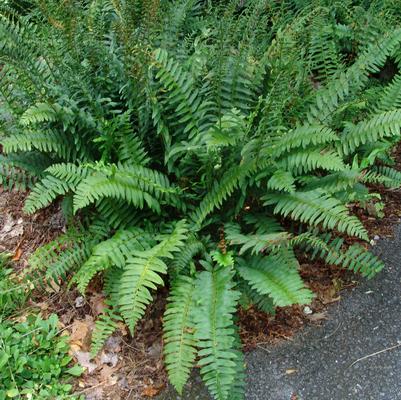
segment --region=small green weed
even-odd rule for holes
[[[3,317],[3,318],[9,315],[14,311],[25,303],[28,293],[26,286],[26,284],[20,284],[12,279],[13,271],[11,268],[8,268],[9,255],[5,253],[0,253],[0,318]]]
[[[69,347],[66,336],[60,336],[57,314],[52,314],[48,319],[44,319],[39,315],[30,315],[22,322],[10,320],[10,315],[22,307],[28,297],[28,292],[25,287],[14,280],[12,269],[7,267],[9,256],[0,252],[0,400],[13,398],[20,399],[44,400],[49,399],[78,399],[78,397],[70,395],[72,387],[68,382],[71,376],[79,376],[82,372],[82,368],[77,365],[68,367],[72,359],[68,354]]]
[[[68,354],[67,336],[59,336],[58,318],[54,313],[46,320],[38,316],[29,316],[25,322],[0,321],[0,400],[11,398],[24,399],[78,399],[70,395],[72,386],[66,377],[79,376],[83,370],[77,365],[70,368],[69,365],[72,359]]]

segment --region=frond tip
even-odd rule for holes
[[[233,273],[230,269],[223,267],[218,267],[208,271],[204,271],[199,274],[196,282],[197,290],[197,300],[198,306],[194,312],[196,325],[195,337],[198,341],[201,370],[201,374],[206,385],[217,400],[227,400],[237,372],[237,354],[235,350],[235,331],[233,325],[233,319],[240,293],[234,289]]]
[[[195,307],[194,298],[195,279],[190,277],[182,276],[172,283],[171,295],[168,300],[167,308],[163,318],[164,322],[164,353],[166,366],[170,381],[180,395],[184,386],[188,379],[195,360],[196,352],[196,341],[194,334],[193,308]]]

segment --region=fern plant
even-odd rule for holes
[[[401,32],[399,15],[388,1],[295,2],[178,0],[173,2],[143,1],[110,1],[66,2],[33,0],[24,12],[3,6],[0,11],[0,103],[1,183],[10,190],[30,188],[24,211],[30,214],[59,201],[72,224],[63,236],[37,250],[30,260],[29,280],[38,285],[68,281],[84,294],[93,279],[101,276],[108,305],[97,321],[93,337],[93,356],[101,349],[107,337],[125,322],[132,334],[160,286],[166,286],[170,292],[163,320],[165,364],[172,384],[181,393],[194,364],[198,363],[203,380],[216,400],[244,397],[244,363],[236,322],[236,311],[241,304],[251,304],[269,313],[276,307],[310,303],[314,295],[302,280],[296,255],[301,252],[372,278],[384,265],[361,244],[347,245],[347,235],[365,243],[369,236],[361,221],[348,210],[351,203],[362,206],[376,195],[368,190],[370,182],[392,188],[401,186],[401,174],[394,167],[390,152],[400,139],[401,119],[400,103]],[[390,62],[395,76],[381,78]]]

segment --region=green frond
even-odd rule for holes
[[[49,206],[58,196],[65,195],[70,192],[74,192],[79,183],[88,176],[89,172],[88,168],[67,163],[63,164],[54,164],[45,170],[49,174],[36,183],[25,202],[24,211],[29,214],[32,214],[41,208]]]
[[[300,247],[306,252],[311,254],[312,259],[318,257],[324,260],[327,264],[337,265],[361,274],[365,277],[371,278],[383,269],[384,263],[378,257],[374,255],[365,248],[359,244],[355,244],[344,249],[344,240],[341,238],[332,239],[332,234],[320,235],[316,235],[308,232],[300,235],[293,239],[293,244]]]
[[[91,238],[89,238],[80,242],[74,242],[71,247],[62,249],[58,255],[54,254],[55,257],[51,264],[47,264],[45,276],[47,282],[55,281],[56,282],[60,281],[64,283],[68,275],[74,273],[88,258],[93,245],[97,242]]]
[[[173,108],[172,123],[176,126],[184,125],[182,132],[188,135],[189,139],[199,135],[199,123],[202,106],[198,89],[196,89],[195,83],[191,75],[183,69],[181,65],[175,61],[168,54],[166,50],[158,49],[154,53],[155,65],[158,69],[156,77],[162,86],[163,90],[167,92],[167,99],[169,106]]]
[[[142,218],[144,217],[144,212],[143,210],[140,216],[137,209],[130,204],[125,202],[121,200],[116,200],[109,198],[103,198],[96,203],[97,210],[103,217],[113,229],[125,229],[132,226],[137,226]]]
[[[125,165],[112,166],[103,167],[86,178],[77,186],[74,197],[74,210],[75,212],[102,198],[111,198],[119,200],[123,200],[141,209],[146,205],[156,212],[160,212],[160,201],[164,199],[173,203],[171,200],[178,192],[175,188],[171,187],[167,177],[159,172],[141,166]]]
[[[10,164],[4,162],[4,158],[0,156],[0,186],[1,186],[8,190],[12,190],[12,189],[24,191],[30,186],[32,185],[35,180],[35,177],[23,170],[14,167],[11,162]]]
[[[322,89],[317,91],[315,103],[311,106],[306,119],[311,123],[318,121],[325,122],[329,119],[335,109],[352,94],[362,89],[367,83],[369,73],[377,73],[385,63],[388,57],[392,55],[398,47],[401,42],[401,29],[397,28],[390,33],[385,37],[381,39],[379,43],[372,43],[359,57],[353,65],[344,72],[341,72]]]
[[[375,167],[365,175],[364,180],[365,182],[380,183],[389,188],[399,188],[401,185],[401,172],[390,167],[384,166]]]
[[[191,370],[194,364],[197,351],[196,346],[197,342],[194,336],[195,329],[194,325],[193,316],[195,304],[194,300],[195,278],[181,275],[172,284],[166,310],[163,317],[164,341],[164,354],[166,366],[170,381],[180,395],[184,386],[190,376]]]
[[[142,141],[136,133],[132,132],[121,132],[120,130],[118,137],[119,146],[117,151],[118,155],[119,161],[126,164],[146,166],[150,160],[143,146]]]
[[[268,295],[262,295],[253,289],[251,287],[247,281],[241,279],[238,285],[239,290],[240,289],[242,296],[240,300],[241,307],[248,309],[251,305],[255,306],[259,310],[271,315],[275,315],[275,305],[272,298]]]
[[[136,323],[143,315],[147,305],[151,302],[152,298],[150,290],[155,289],[160,285],[164,284],[162,277],[167,271],[167,266],[163,260],[166,258],[173,258],[173,253],[177,252],[184,244],[187,232],[187,227],[185,221],[181,221],[176,224],[174,231],[158,244],[150,249],[142,251],[133,251],[131,256],[127,259],[126,265],[121,275],[118,290],[118,303],[119,309],[131,332],[133,333]]]
[[[271,150],[273,156],[277,158],[283,155],[284,153],[289,152],[294,149],[306,149],[311,145],[315,146],[327,144],[335,142],[339,139],[336,133],[328,127],[323,125],[305,125],[289,131],[279,136],[276,141]]]
[[[206,250],[205,245],[195,237],[189,237],[185,243],[185,247],[181,249],[180,253],[175,256],[169,267],[171,271],[173,277],[178,276],[176,275],[184,274],[189,272],[190,265],[196,255],[202,255]]]
[[[118,328],[118,323],[122,320],[120,316],[115,313],[111,305],[106,301],[107,306],[101,315],[99,315],[95,323],[95,326],[92,334],[91,351],[91,356],[96,356],[102,348],[107,340]]]
[[[241,339],[239,335],[239,331],[237,326],[233,324],[234,334],[234,348],[233,353],[237,356],[234,360],[235,364],[235,377],[229,393],[227,398],[231,400],[242,400],[245,398],[246,380],[246,374],[245,367],[246,365],[244,353],[243,354]]]
[[[237,305],[240,293],[234,289],[233,272],[229,268],[219,267],[198,273],[196,284],[196,295],[197,307],[194,311],[195,327],[195,337],[198,341],[200,372],[207,387],[216,400],[227,400],[237,374],[237,362],[238,355],[235,350],[235,331],[233,325],[233,318]]]
[[[261,295],[269,295],[276,306],[286,306],[294,304],[309,304],[313,298],[313,294],[309,289],[305,288],[304,284],[296,268],[285,263],[283,259],[275,254],[267,256],[254,256],[248,259],[240,260],[237,269],[241,277],[248,282],[255,291]]]
[[[376,142],[380,139],[387,137],[400,136],[401,128],[401,110],[391,110],[393,111],[388,111],[375,115],[368,120],[362,121],[355,125],[348,123],[341,137],[341,143],[342,149],[345,154],[350,154],[358,147],[370,142]]]
[[[250,249],[252,254],[258,254],[286,244],[290,235],[286,232],[279,232],[263,234],[259,233],[253,234],[242,234],[240,225],[235,224],[225,224],[225,235],[230,245],[241,245],[238,254],[241,255]]]
[[[364,174],[358,169],[354,169],[346,168],[344,170],[332,173],[322,177],[315,176],[302,179],[304,184],[305,184],[304,189],[306,191],[310,191],[318,189],[324,190],[326,192],[331,194],[347,190],[353,187],[356,183],[360,181],[364,181]]]
[[[376,107],[378,113],[382,112],[389,111],[401,108],[401,75],[397,75],[390,84],[385,87]]]
[[[313,149],[306,150],[298,150],[284,156],[278,161],[278,165],[287,171],[291,171],[295,174],[303,174],[317,169],[321,169],[329,171],[342,171],[345,167],[344,163],[340,155],[335,150]]]
[[[275,190],[289,192],[294,192],[296,188],[295,187],[295,180],[291,173],[287,171],[279,170],[277,170],[268,181],[267,184],[267,188],[271,190]]]
[[[267,195],[263,198],[266,200],[265,204],[275,204],[274,213],[283,215],[285,217],[290,217],[294,220],[298,220],[313,226],[317,226],[321,225],[324,229],[332,229],[336,228],[341,232],[367,240],[368,236],[366,231],[362,224],[357,217],[349,215],[348,209],[338,200],[319,189],[307,192],[296,192],[291,194],[271,195]]]
[[[78,165],[71,163],[63,163],[55,164],[57,163],[50,165],[46,170],[49,174],[74,186],[74,187],[78,185],[82,180],[88,176],[91,170],[90,168],[84,165]]]
[[[33,125],[45,122],[50,122],[55,121],[57,117],[57,113],[59,110],[60,106],[56,105],[51,105],[47,103],[37,103],[27,109],[23,114],[20,119],[20,124],[24,126]]]
[[[60,132],[47,130],[48,131],[32,132],[25,132],[18,134],[11,135],[1,140],[4,153],[11,153],[21,151],[26,152],[34,150],[38,150],[45,153],[53,153],[61,157],[66,160],[72,160],[76,152],[69,142],[65,134]]]
[[[202,224],[206,218],[215,208],[219,208],[223,203],[234,191],[238,186],[240,182],[247,174],[250,168],[249,164],[242,164],[242,165],[234,167],[226,172],[225,174],[219,182],[215,181],[211,189],[204,197],[200,203],[196,211],[192,213],[191,218],[195,225],[195,229],[197,230],[201,228]]]
[[[74,189],[74,186],[69,184],[65,181],[49,175],[36,183],[26,200],[24,206],[24,211],[28,214],[32,214],[38,210],[45,207],[49,206],[58,196],[64,195],[73,189]]]
[[[89,256],[92,248],[96,243],[96,237],[90,235],[86,232],[71,227],[66,233],[60,236],[51,242],[38,248],[29,258],[29,267],[27,270],[27,276],[32,277],[33,281],[42,285],[44,280],[47,283],[54,281],[55,282],[64,281],[69,274],[77,270],[85,261]]]
[[[76,284],[78,289],[81,293],[85,293],[88,284],[96,274],[113,266],[120,268],[125,268],[127,257],[135,251],[143,251],[150,248],[148,242],[152,243],[143,230],[136,228],[132,228],[128,230],[119,230],[109,239],[101,242],[93,248],[91,255],[75,274],[71,282]]]

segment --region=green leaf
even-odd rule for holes
[[[77,364],[67,370],[66,373],[71,374],[69,375],[75,376],[77,377],[81,375],[85,370],[84,368]]]
[[[11,389],[7,390],[7,397],[13,398],[19,395],[19,390],[16,388]]]
[[[6,352],[2,350],[1,352],[0,350],[0,368],[1,368],[6,365],[7,362],[10,357],[10,355],[6,353]]]

